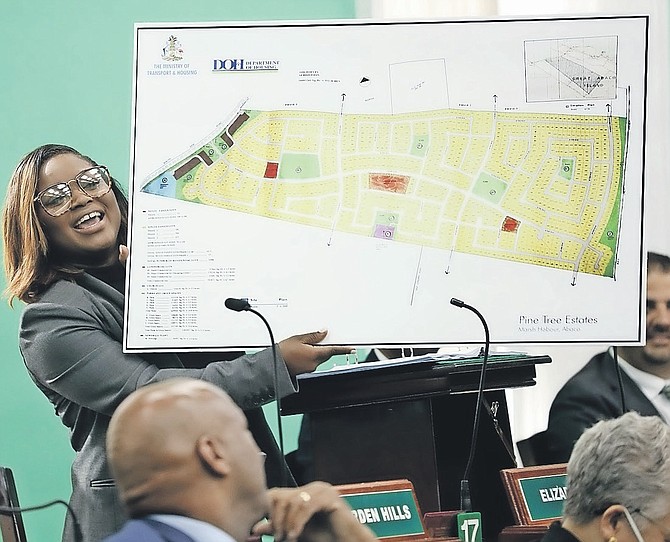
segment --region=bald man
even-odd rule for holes
[[[332,486],[319,481],[300,488],[267,489],[263,465],[264,457],[248,429],[246,417],[225,392],[209,383],[194,379],[176,378],[139,389],[122,402],[111,419],[107,439],[107,452],[120,496],[131,518],[119,533],[107,538],[105,542],[161,541],[174,542],[245,542],[253,530],[254,534],[274,534],[276,540],[319,540],[368,542],[376,539],[368,528],[360,524]],[[270,522],[260,520],[269,514]]]

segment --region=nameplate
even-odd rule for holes
[[[408,480],[394,480],[392,481],[352,484],[337,486],[338,491],[352,509],[352,512],[359,521],[370,528],[379,539],[425,539],[426,535],[412,485]]]
[[[561,518],[566,494],[566,464],[561,464],[501,470],[501,475],[514,516],[517,525],[533,525],[548,524]]]

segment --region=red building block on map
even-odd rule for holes
[[[265,172],[264,174],[264,178],[273,178],[271,179],[277,178],[278,170],[278,163],[272,162],[267,162]]]
[[[508,216],[506,216],[503,222],[502,227],[502,231],[509,232],[516,233],[520,224],[518,220]]]

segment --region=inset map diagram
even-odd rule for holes
[[[616,36],[537,40],[525,41],[524,46],[526,81],[526,97],[528,102],[595,99],[615,99],[617,84],[617,52],[618,40]]]
[[[308,111],[261,111],[240,109],[232,122],[209,136],[167,168],[143,182],[143,192],[327,230],[535,265],[613,278],[619,232],[627,122],[625,117],[565,114],[511,113],[446,109],[398,114],[342,114]]]

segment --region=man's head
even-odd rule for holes
[[[211,523],[228,532],[237,539],[244,540],[252,526],[268,509],[263,462],[264,458],[247,427],[246,417],[225,392],[208,383],[192,379],[178,378],[147,386],[136,391],[123,401],[111,419],[107,439],[107,453],[120,495],[132,518],[154,513],[173,513],[187,516]]]
[[[641,347],[621,347],[622,354],[629,363],[641,370],[655,374],[664,378],[670,378],[670,258],[649,251],[647,263],[647,291],[646,314],[646,345]]]
[[[645,356],[650,363],[665,364],[670,364],[670,258],[650,252],[648,258],[647,285],[647,341],[644,350]]]
[[[670,427],[656,416],[644,417],[634,412],[629,412],[620,417],[599,422],[584,432],[576,443],[567,466],[568,488],[563,510],[564,527],[579,535],[580,540],[608,540],[613,536],[621,542],[635,542],[636,538],[631,522],[642,532],[642,538],[648,542],[654,541],[663,542],[665,532],[670,532]]]

